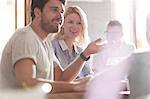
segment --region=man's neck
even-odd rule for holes
[[[48,33],[42,30],[40,26],[39,27],[39,23],[38,25],[37,23],[33,21],[30,26],[31,26],[35,33],[43,40],[48,36]]]

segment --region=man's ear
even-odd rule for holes
[[[41,19],[41,10],[39,8],[35,8],[34,11],[35,17],[39,19],[40,17]]]

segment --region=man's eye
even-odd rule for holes
[[[78,25],[81,25],[81,22],[77,22]]]
[[[73,21],[68,21],[68,23],[73,23]]]
[[[56,9],[52,9],[53,12],[57,12],[59,10]]]
[[[58,12],[58,8],[56,7],[50,7],[50,10],[54,12]]]

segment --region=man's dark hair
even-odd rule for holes
[[[110,22],[106,25],[109,26],[118,26],[122,27],[122,25],[119,21],[115,20],[113,20],[109,21]]]
[[[32,20],[35,18],[34,11],[35,8],[39,8],[42,12],[45,5],[49,0],[32,0],[31,7],[31,14]],[[61,4],[64,4],[65,6],[66,0],[61,0],[59,1],[63,3]]]

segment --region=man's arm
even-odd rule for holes
[[[35,86],[36,85],[40,83],[50,83],[52,86],[52,92],[60,92],[75,91],[84,91],[85,89],[84,87],[86,86],[86,82],[82,83],[84,82],[73,82],[57,81],[51,81],[44,79],[37,79],[36,76],[36,67],[32,59],[26,58],[27,59],[23,59],[16,62],[15,67],[15,73],[16,77],[17,85],[26,89],[28,89]],[[78,88],[77,86],[81,86],[83,88]]]
[[[37,81],[35,77],[36,75],[36,67],[32,59],[26,58],[27,59],[22,59],[16,62],[15,65],[15,72],[17,83],[20,87],[24,87],[37,85],[36,84],[40,81]]]
[[[54,92],[65,91],[72,91],[76,89],[76,86],[84,86],[85,84],[78,82],[76,82],[74,83],[68,81],[71,81],[75,78],[76,78],[77,74],[79,73],[83,66],[84,60],[80,57],[78,57],[76,61],[63,71],[60,68],[55,70],[55,79],[60,80],[61,82],[57,82],[57,84],[54,80],[54,82],[50,82],[46,80],[42,80],[36,79],[36,65],[35,65],[33,60],[29,58],[22,59],[16,62],[14,68],[15,66],[15,71],[16,79],[18,86],[23,87],[31,87],[36,85],[41,82],[41,83],[45,83],[47,82],[52,84],[53,90]],[[85,57],[89,57],[90,54],[93,54],[99,51],[100,46],[95,44],[101,40],[96,40],[88,45],[88,47],[84,50],[83,55],[84,53]],[[62,82],[63,81],[67,81],[69,82]]]

